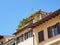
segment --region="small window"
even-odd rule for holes
[[[48,28],[48,38],[55,36],[59,34],[60,34],[60,23],[57,23],[56,25],[49,27]]]
[[[45,41],[44,40],[44,35],[43,31],[39,31],[41,32],[38,32],[38,36],[39,42]]]
[[[25,41],[27,38],[27,33],[25,33],[24,35]]]
[[[17,43],[20,43],[19,37],[16,38]]]
[[[23,41],[23,35],[22,35],[18,37],[17,38],[17,43],[19,43]]]
[[[22,34],[19,38],[20,42],[24,41],[23,40],[23,36]]]
[[[26,33],[25,34],[25,40],[28,38],[32,37],[33,33],[32,35],[32,30]]]
[[[29,31],[27,34],[28,39],[29,38],[31,37],[31,33]]]
[[[57,26],[51,26],[53,27],[48,27],[48,38],[52,37],[56,35],[58,35],[58,31]]]
[[[52,28],[52,36],[54,36],[58,34],[57,26],[53,27]]]
[[[27,33],[27,38],[28,38],[32,37],[32,30]]]

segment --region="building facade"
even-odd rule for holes
[[[25,26],[21,27],[23,28],[18,31],[14,33],[15,35],[16,40],[18,45],[34,45],[34,39],[33,35],[34,37],[33,33],[33,29],[28,27],[30,26],[28,25],[31,25],[40,20],[46,16],[47,16],[48,13],[44,12],[41,12],[40,11],[36,12],[32,17],[28,18],[30,19],[26,22],[28,22]]]
[[[43,12],[39,12],[39,11],[32,16],[28,21],[29,22],[18,31],[14,33],[15,35],[15,37],[17,45],[60,45],[60,9],[57,10],[57,11],[50,13]]]
[[[58,10],[49,15],[45,18],[44,18],[38,22],[34,24],[33,24],[32,28],[33,26],[34,39],[34,45],[60,45],[60,10]]]

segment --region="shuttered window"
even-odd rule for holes
[[[32,29],[31,31],[30,31],[26,33],[25,34],[25,40],[31,37],[32,37],[33,33]]]
[[[60,22],[58,23],[57,24],[58,34],[60,34]]]
[[[29,31],[27,34],[27,38],[33,37],[32,36],[32,31]]]
[[[41,32],[38,32],[38,38],[39,42],[44,41],[44,35],[43,31],[39,31]]]
[[[52,27],[51,27],[46,28],[48,29],[48,38],[52,37]]]
[[[48,30],[48,38],[50,38],[59,34],[60,34],[60,23],[58,23],[55,25],[47,28]]]
[[[23,34],[16,38],[17,42],[18,43],[19,43],[33,36],[33,30],[30,30],[30,31]]]
[[[27,33],[23,34],[25,35],[25,41],[27,38]]]
[[[23,40],[23,35],[19,36],[17,39],[17,43],[24,41]]]
[[[23,36],[22,34],[19,38],[20,42],[24,41],[23,40]]]

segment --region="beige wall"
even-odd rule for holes
[[[55,25],[57,22],[60,22],[60,15],[55,17],[55,18],[53,18],[48,21],[47,21],[46,22],[34,28],[33,33],[34,33],[34,41],[35,41],[35,45],[44,45],[47,42],[53,41],[48,39],[48,34],[47,34],[47,27],[52,26],[52,25]],[[44,30],[44,39],[46,40],[40,43],[38,43],[38,33],[39,31]],[[60,37],[59,35],[57,38]],[[56,39],[55,37],[54,39]],[[55,36],[56,37],[56,36]],[[55,41],[55,40],[54,40]],[[47,45],[47,44],[46,44]]]

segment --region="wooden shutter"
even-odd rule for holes
[[[25,35],[24,34],[25,37],[25,41],[27,39],[26,32]]]
[[[58,23],[57,24],[58,34],[60,34],[60,22]]]
[[[27,38],[27,33],[25,33],[25,41]]]
[[[53,36],[52,33],[52,27],[49,27],[47,28],[48,32],[48,38],[51,38]]]
[[[17,43],[20,43],[19,37],[17,37],[16,40]]]
[[[22,42],[23,40],[23,33],[22,35]]]
[[[38,33],[38,37],[39,41],[40,42],[44,40],[44,35],[43,31],[41,31]]]
[[[31,38],[33,35],[33,30],[31,30],[30,32],[31,34]]]

